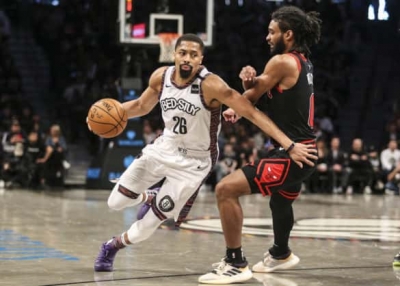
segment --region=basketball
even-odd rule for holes
[[[89,129],[95,134],[103,138],[112,138],[117,136],[122,133],[126,126],[128,121],[127,113],[120,102],[114,99],[110,98],[104,98],[94,103],[90,108],[87,117],[87,124]]]

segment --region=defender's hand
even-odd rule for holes
[[[230,122],[235,123],[241,118],[233,109],[229,108],[223,112],[223,116],[225,120],[226,121]]]
[[[246,67],[243,67],[239,75],[239,77],[242,81],[253,82],[255,77],[256,77],[256,71],[253,67],[249,66],[244,66]]]
[[[301,168],[303,168],[303,163],[304,163],[312,167],[312,166],[316,165],[310,160],[316,160],[318,159],[317,152],[315,145],[311,145],[309,144],[307,145],[299,143],[295,143],[294,147],[289,151],[289,154],[292,160]]]

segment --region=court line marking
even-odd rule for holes
[[[312,239],[349,241],[367,241],[390,242],[400,242],[400,220],[373,218],[369,219],[349,218],[314,218],[302,218],[296,220],[291,233],[291,239],[297,239],[301,238]],[[272,218],[243,218],[242,235],[261,236],[273,236]],[[191,231],[202,231],[207,232],[222,233],[221,223],[219,218],[212,218],[206,217],[197,219],[189,219],[182,223],[180,228]]]
[[[181,277],[200,276],[206,273],[192,273],[190,274],[181,274],[159,275],[154,276],[134,277],[110,279],[91,280],[75,282],[70,282],[51,284],[43,284],[37,286],[55,286],[76,285],[89,283],[104,282],[122,281],[135,280],[155,279],[160,278],[168,278]],[[281,274],[285,273],[287,274],[299,271],[305,271],[326,270],[330,270],[363,269],[380,269],[389,268],[393,269],[391,265],[378,265],[374,266],[352,266],[330,267],[303,268],[289,269],[291,270],[278,271],[271,273],[257,273],[260,274]],[[100,272],[103,273],[108,273],[106,272]]]

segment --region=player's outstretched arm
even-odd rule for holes
[[[215,99],[233,109],[238,114],[245,117],[258,127],[269,136],[276,140],[285,150],[289,150],[289,154],[296,164],[302,167],[304,163],[314,167],[314,163],[310,160],[316,160],[317,158],[315,148],[309,145],[304,145],[299,143],[294,144],[290,138],[287,137],[275,124],[271,119],[262,112],[255,108],[251,102],[244,97],[241,96],[237,91],[232,89],[219,77],[215,75],[210,75],[205,81],[204,79],[202,87],[205,95],[213,94]],[[293,143],[295,146],[291,147]]]
[[[147,114],[155,107],[158,102],[158,97],[161,89],[162,77],[164,72],[167,67],[161,67],[154,71],[150,78],[148,87],[144,91],[139,98],[134,100],[128,101],[123,103],[123,107],[127,110],[128,118],[139,117]]]
[[[268,61],[264,69],[263,73],[258,76],[255,76],[255,70],[251,66],[247,66],[242,69],[239,76],[242,80],[242,84],[245,89],[243,96],[247,99],[254,105],[256,104],[260,97],[280,83],[283,78],[288,78],[295,82],[298,75],[297,64],[293,57],[286,55],[276,55]],[[241,117],[236,114],[233,109],[229,108],[224,113],[225,120],[234,123]]]

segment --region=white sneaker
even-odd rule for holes
[[[352,195],[353,193],[353,187],[352,186],[348,186],[346,190],[346,194],[348,195]]]
[[[220,263],[215,263],[211,266],[215,269],[208,273],[199,277],[198,282],[205,284],[228,284],[247,281],[252,278],[252,273],[247,266],[243,268],[236,267],[226,262],[223,258]]]
[[[372,190],[370,186],[366,186],[364,189],[364,194],[372,194]]]
[[[255,272],[269,273],[280,269],[288,269],[293,267],[298,264],[300,260],[297,256],[292,253],[285,259],[277,259],[273,258],[269,252],[268,250],[264,255],[264,259],[253,266],[252,270]]]

